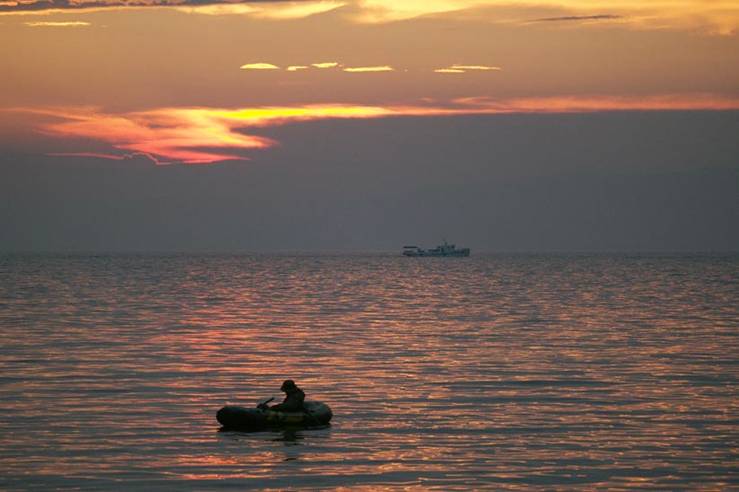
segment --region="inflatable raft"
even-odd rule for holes
[[[284,412],[258,408],[250,408],[228,405],[220,409],[215,416],[218,421],[225,429],[256,430],[280,427],[316,427],[328,424],[333,416],[330,407],[322,402],[312,401],[307,401],[303,403],[304,411],[298,412]]]

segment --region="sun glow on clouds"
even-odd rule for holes
[[[311,66],[316,68],[323,69],[334,68],[340,65],[339,64],[338,62],[321,62],[319,63],[315,63],[311,64]]]
[[[43,124],[38,130],[50,136],[69,139],[91,139],[108,144],[114,149],[111,154],[84,150],[63,155],[98,157],[121,160],[139,155],[148,157],[157,164],[177,162],[189,164],[206,164],[227,160],[244,160],[243,151],[273,147],[278,143],[270,138],[245,134],[244,129],[279,126],[287,123],[331,119],[360,119],[411,116],[421,117],[525,113],[564,113],[637,110],[739,110],[739,98],[722,98],[709,95],[694,96],[664,96],[640,98],[583,97],[524,98],[504,100],[495,100],[487,98],[466,98],[454,100],[447,104],[392,106],[332,105],[313,105],[289,107],[266,107],[235,109],[209,108],[164,108],[117,114],[110,114],[91,108],[30,108],[13,110],[47,117],[54,121]]]
[[[509,24],[522,24],[544,20],[568,21],[572,24],[583,22],[594,25],[601,23],[616,22],[621,26],[639,29],[697,29],[719,34],[731,34],[736,32],[739,26],[739,3],[735,0],[553,0],[532,0],[515,2],[505,0],[359,0],[360,9],[353,15],[356,21],[367,23],[379,23],[406,20],[426,16],[466,19]]]
[[[211,15],[247,15],[259,18],[278,20],[287,20],[298,19],[332,11],[346,5],[347,2],[324,0],[316,1],[271,2],[237,3],[216,3],[204,5],[177,6],[177,10],[188,13]]]
[[[300,19],[348,7],[341,15],[347,20],[364,23],[385,23],[430,16],[454,20],[470,20],[524,26],[534,24],[552,24],[553,28],[585,24],[591,27],[616,24],[621,27],[639,29],[673,29],[705,32],[726,35],[736,33],[739,26],[739,2],[732,0],[528,0],[521,1],[499,0],[230,0],[0,0],[0,15],[27,15],[85,11],[90,12],[115,9],[173,9],[181,12],[214,16],[241,15],[270,20],[287,20]]]
[[[44,15],[71,12],[98,12],[108,10],[163,9],[171,9],[190,14],[199,14],[215,16],[228,15],[243,15],[270,20],[290,20],[304,18],[332,11],[344,6],[346,2],[334,0],[305,0],[301,1],[265,0],[151,0],[21,0],[19,1],[0,1],[0,15]]]
[[[389,65],[360,66],[354,67],[348,67],[338,62],[322,62],[309,65],[293,65],[287,66],[284,70],[290,72],[294,72],[312,69],[335,69],[349,73],[366,73],[392,72],[396,69]],[[453,65],[446,68],[435,69],[434,72],[441,73],[465,73],[469,71],[499,71],[503,69],[496,66],[474,65]],[[279,66],[271,63],[261,62],[243,64],[239,68],[243,70],[282,70]]]
[[[84,27],[91,26],[91,23],[82,21],[41,21],[37,22],[25,22],[24,24],[29,27]]]
[[[449,68],[454,69],[472,71],[498,71],[502,69],[496,66],[474,65],[459,65],[455,64]]]
[[[390,65],[375,66],[345,67],[338,62],[322,62],[320,63],[314,63],[310,65],[291,65],[284,69],[287,71],[294,72],[309,69],[340,69],[345,72],[352,73],[390,72],[395,70]],[[250,70],[280,70],[279,66],[269,63],[260,62],[242,65],[239,69]]]
[[[257,149],[269,147],[276,144],[272,139],[233,132],[233,127],[226,119],[211,117],[210,110],[188,109],[161,109],[121,114],[108,114],[89,108],[55,108],[44,110],[30,110],[60,120],[45,124],[40,129],[41,133],[64,138],[89,138],[110,144],[116,150],[150,157],[156,163],[180,162],[193,164],[214,162],[232,159],[244,159],[226,149]],[[121,157],[116,154],[110,154],[107,158],[116,159]],[[212,148],[224,149],[219,151],[203,150]],[[73,155],[90,154],[84,151]]]
[[[245,64],[241,66],[240,65],[240,69],[247,70],[277,70],[280,68],[277,66],[269,63],[265,63],[259,62],[261,63],[257,63]]]
[[[343,72],[354,73],[360,73],[383,72],[387,72],[394,71],[393,67],[386,65],[382,66],[378,66],[356,67],[347,67],[343,68]]]
[[[405,0],[401,1],[393,0],[359,0],[359,4],[362,8],[356,19],[365,22],[383,22],[404,20],[425,15],[449,12],[483,6],[491,2],[484,0]]]
[[[498,71],[502,70],[501,68],[496,66],[474,65],[462,65],[456,64],[449,67],[436,69],[435,68],[434,72],[439,73],[447,73],[458,74],[465,73],[469,71]]]

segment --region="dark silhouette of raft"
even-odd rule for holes
[[[228,405],[220,409],[215,417],[224,429],[241,430],[254,430],[289,427],[316,427],[328,425],[333,415],[329,406],[324,403],[316,401],[307,401],[303,403],[304,411],[288,412],[277,411],[261,408],[250,408]]]

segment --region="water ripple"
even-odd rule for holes
[[[141,256],[5,256],[0,258],[0,484],[2,489],[282,489],[340,488],[389,490],[713,488],[738,487],[739,259],[735,256],[479,256],[466,259],[410,259],[387,256]],[[219,432],[213,412],[226,403],[249,405],[276,392],[282,378],[294,377],[310,396],[330,403],[336,416],[332,426],[323,430],[244,433]]]

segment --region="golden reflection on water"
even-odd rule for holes
[[[735,257],[495,256],[429,261],[391,257],[124,256],[120,257],[3,257],[0,261],[0,325],[4,339],[0,355],[0,488],[210,488],[227,485],[239,488],[343,488],[468,490],[472,488],[611,488],[708,486],[717,489],[737,483],[737,340],[739,293],[739,260]],[[249,433],[218,432],[213,413],[225,403],[249,405],[266,396],[277,395],[280,381],[294,377],[311,398],[330,403],[336,417],[330,429]]]

